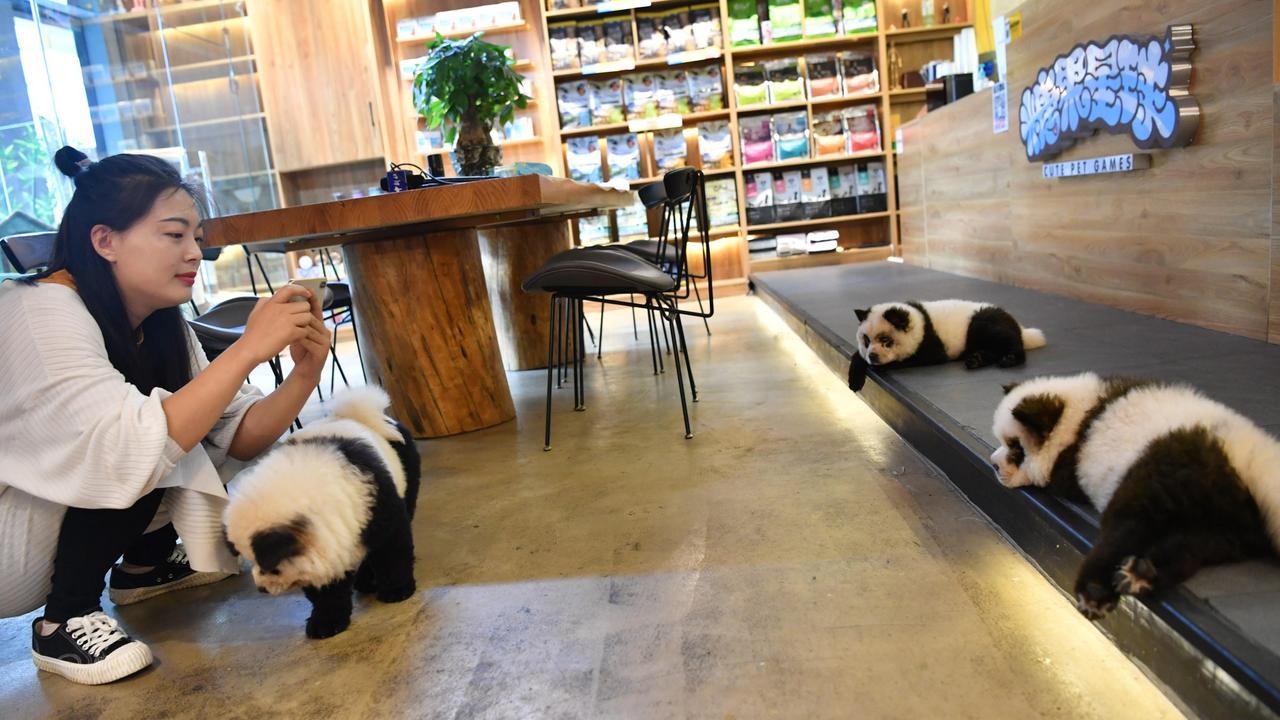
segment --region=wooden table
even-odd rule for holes
[[[393,400],[393,412],[419,437],[435,437],[482,429],[513,419],[516,414],[503,367],[521,369],[546,366],[549,302],[545,295],[526,295],[519,283],[550,256],[571,246],[567,215],[630,205],[634,194],[558,178],[523,176],[439,187],[210,219],[205,225],[205,244],[210,247],[285,241],[290,251],[341,244],[351,285],[361,354],[370,380],[384,386]]]

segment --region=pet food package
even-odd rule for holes
[[[729,26],[730,41],[733,47],[760,45],[762,41],[758,7],[756,0],[728,0]]]
[[[742,162],[747,165],[775,161],[772,120],[770,115],[754,115],[739,117],[739,129],[741,140]]]
[[[845,95],[853,95],[879,92],[880,88],[877,69],[875,63],[875,57],[871,52],[851,50],[838,53],[844,92]]]
[[[606,153],[608,161],[609,179],[620,177],[631,179],[640,179],[640,147],[637,135],[633,133],[625,133],[606,137]]]
[[[887,209],[887,189],[884,162],[869,162],[859,167],[857,175],[858,181],[858,204],[860,213],[883,212]]]
[[[687,72],[682,69],[677,69],[655,74],[658,79],[658,108],[660,113],[669,113],[688,114],[691,110],[691,100]]]
[[[839,65],[836,55],[832,54],[807,55],[804,61],[809,97],[814,98],[837,96],[841,94],[841,86],[839,74]]]
[[[877,28],[876,7],[875,0],[843,0],[842,13],[843,34],[850,35],[875,32]]]
[[[658,99],[659,81],[656,73],[637,73],[624,77],[624,90],[626,115],[629,119],[657,117],[658,113]]]
[[[781,172],[774,172],[773,177],[773,211],[779,222],[789,222],[793,220],[800,220],[804,218],[804,206],[801,202],[800,188],[804,181],[801,170],[788,170]]]
[[[824,230],[822,231],[812,231],[806,234],[806,241],[809,254],[828,252],[833,252],[838,248],[839,232],[835,230]]]
[[[845,128],[848,141],[847,151],[852,153],[877,150],[881,150],[881,139],[879,125],[875,107],[871,105],[863,105],[844,109]]]
[[[635,49],[630,18],[625,16],[606,19],[603,24],[605,43],[605,60],[609,62],[616,62],[635,58]]]
[[[733,227],[739,224],[737,187],[736,180],[729,178],[712,179],[705,181],[705,186],[709,226],[713,228]]]
[[[691,105],[694,111],[706,111],[723,109],[725,105],[721,65],[716,64],[699,67],[692,67],[685,71],[688,79]]]
[[[806,158],[810,157],[807,114],[803,111],[795,112],[779,113],[772,116],[772,126],[776,160],[781,161]]]
[[[687,147],[682,128],[654,131],[653,138],[655,164],[661,172],[677,168],[685,167],[687,163]]]
[[[747,62],[736,65],[734,69],[734,89],[738,106],[760,105],[769,102],[768,86],[764,67],[758,63]]]
[[[746,207],[747,224],[752,225],[760,225],[774,222],[776,217],[773,199],[773,175],[769,172],[757,172],[745,176]]]
[[[811,136],[815,157],[844,154],[847,150],[847,139],[845,133],[843,117],[840,110],[834,110],[822,113],[814,113]]]
[[[580,67],[578,42],[575,22],[548,23],[549,41],[553,70],[575,69]]]
[[[581,0],[550,0],[548,9],[553,10],[562,10],[580,7],[581,5]]]
[[[771,42],[778,43],[799,40],[803,38],[802,15],[802,6],[800,0],[768,0],[769,25],[771,34]]]
[[[637,198],[631,205],[616,210],[616,223],[619,242],[648,238],[648,218],[646,209],[641,201]]]
[[[665,57],[668,53],[665,34],[662,29],[663,12],[636,12],[636,20],[638,56],[641,59],[653,59]]]
[[[690,6],[689,11],[689,16],[693,47],[699,49],[717,48],[722,46],[722,34],[719,7],[718,3],[707,3]]]
[[[833,216],[845,216],[857,214],[859,210],[858,205],[858,181],[856,167],[852,164],[847,164],[829,170],[828,176]]]
[[[774,104],[804,100],[804,85],[800,75],[798,60],[794,58],[783,58],[763,63],[767,78],[769,102]]]
[[[778,257],[786,257],[798,255],[803,255],[808,253],[808,245],[806,233],[788,233],[776,235],[776,253]]]
[[[748,240],[749,260],[753,261],[766,259],[777,257],[777,241],[776,237],[756,237]]]
[[[592,124],[599,125],[623,122],[625,118],[623,106],[623,79],[618,77],[588,81],[590,91]]]
[[[606,43],[603,20],[591,20],[577,23],[576,27],[578,42],[579,61],[581,66],[585,67],[605,62],[607,60]]]
[[[706,170],[732,167],[733,163],[732,150],[732,138],[728,121],[709,121],[698,124],[697,129],[699,150],[702,162],[702,169]]]
[[[584,80],[575,80],[557,85],[557,101],[562,129],[568,129],[586,127],[592,125],[591,102],[589,84]]]
[[[804,0],[803,35],[807,38],[815,38],[832,37],[836,35],[837,27],[834,4],[834,0]]]
[[[666,37],[667,53],[671,54],[688,51],[694,49],[692,31],[690,24],[690,17],[688,8],[676,8],[665,12],[661,20],[664,33]]]
[[[603,181],[602,163],[600,153],[599,138],[594,136],[568,138],[566,142],[567,146],[567,161],[570,178],[577,181],[598,183]]]
[[[818,166],[801,171],[801,199],[803,206],[803,218],[808,219],[813,219],[831,216],[831,202],[828,169],[824,167]]]

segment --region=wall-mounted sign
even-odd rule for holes
[[[1135,170],[1148,169],[1151,165],[1151,155],[1141,154],[1123,154],[1091,158],[1055,163],[1047,163],[1042,166],[1042,177],[1047,178],[1061,178],[1100,174],[1127,172]]]
[[[1170,25],[1163,41],[1157,37],[1113,36],[1101,43],[1077,44],[1068,54],[1057,57],[1051,66],[1040,69],[1036,82],[1022,92],[1018,125],[1028,160],[1034,161],[1049,159],[1099,129],[1115,134],[1128,133],[1138,147],[1144,149],[1177,147],[1188,144],[1194,136],[1200,119],[1200,106],[1188,92],[1192,69],[1190,58],[1195,49],[1192,25]]]

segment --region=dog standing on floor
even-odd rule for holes
[[[995,413],[993,432],[1001,445],[990,458],[1002,483],[1009,487],[1038,486],[1063,495],[1086,498],[1102,513],[1100,536],[1083,563],[1074,588],[1078,608],[1087,618],[1098,619],[1114,608],[1122,594],[1138,595],[1180,584],[1204,566],[1273,554],[1280,549],[1280,443],[1245,417],[1186,386],[1085,374],[1074,376],[1044,377],[1009,386]]]
[[[352,609],[352,590],[375,594],[381,602],[400,602],[416,592],[411,524],[420,483],[420,457],[409,430],[384,414],[391,401],[381,388],[368,386],[348,390],[333,398],[331,415],[296,432],[236,478],[223,521],[231,552],[242,554],[253,563],[253,579],[261,591],[277,595],[300,587],[313,606],[305,627],[308,638],[326,638],[347,629]]]
[[[857,349],[851,360],[848,382],[851,389],[858,392],[863,387],[868,366],[897,365],[903,367],[940,364],[963,358],[967,368],[974,369],[994,364],[1000,367],[1013,367],[1025,363],[1025,351],[1042,347],[1047,343],[1041,330],[1022,327],[1006,310],[991,304],[959,300],[883,303],[854,311],[860,323],[857,333]]]

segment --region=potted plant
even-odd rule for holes
[[[414,81],[414,103],[419,115],[425,119],[429,130],[445,126],[445,141],[454,145],[454,164],[462,175],[491,175],[494,167],[501,163],[501,150],[493,143],[490,133],[496,120],[504,124],[512,119],[517,108],[525,108],[530,98],[520,91],[522,76],[513,69],[514,60],[505,54],[508,48],[482,41],[480,32],[463,39],[452,40],[439,35],[428,46],[429,53],[417,71]]]

